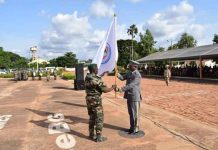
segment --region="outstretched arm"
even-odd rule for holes
[[[112,85],[110,88],[106,86],[104,82],[101,80],[99,80],[96,85],[97,85],[100,91],[104,93],[107,93],[112,91],[116,89],[117,86],[116,85]]]
[[[122,77],[122,75],[118,73],[117,78],[121,80],[122,81],[126,80],[127,79],[127,75],[123,75]]]
[[[101,90],[105,93],[111,92],[112,91],[116,89],[116,85],[112,85],[112,87],[110,88],[106,87],[102,89],[104,90]]]

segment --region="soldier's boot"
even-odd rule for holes
[[[96,136],[94,133],[90,133],[89,136],[90,139],[92,140],[96,140],[97,137]]]
[[[105,137],[101,135],[97,135],[96,140],[96,142],[103,142],[107,140],[107,137]]]
[[[93,124],[90,124],[89,127],[89,138],[92,140],[96,140],[96,136],[94,130]],[[90,120],[90,123],[92,123],[94,122]]]

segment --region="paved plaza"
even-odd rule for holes
[[[143,101],[141,107],[140,129],[145,132],[145,136],[141,138],[131,139],[120,136],[119,132],[129,127],[129,120],[125,100],[122,99],[122,94],[118,94],[116,99],[113,92],[103,95],[103,101],[105,116],[105,121],[103,133],[108,137],[108,141],[101,143],[96,143],[88,139],[88,117],[86,108],[85,95],[84,91],[77,91],[73,90],[73,81],[60,80],[48,82],[44,81],[32,81],[16,82],[3,79],[0,79],[0,117],[1,121],[0,130],[0,150],[57,150],[64,149],[87,150],[85,149],[128,150],[199,150],[203,149],[214,150],[218,149],[218,122],[217,111],[218,103],[216,95],[218,94],[217,85],[203,84],[196,84],[173,81],[169,87],[166,87],[163,81],[150,79],[143,79],[142,84],[142,89]],[[110,85],[115,82],[113,77],[107,77],[103,80]],[[58,115],[58,119],[55,119],[54,115]],[[122,85],[122,81],[117,84]]]

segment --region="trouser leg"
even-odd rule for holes
[[[139,130],[140,116],[140,102],[134,102],[134,108],[135,106],[134,111],[135,109],[134,120],[135,122],[134,123],[135,127],[134,125],[134,132],[138,132]]]
[[[127,101],[127,105],[129,117],[130,123],[130,130],[132,130],[133,132],[134,128],[134,120],[133,111],[132,107],[131,102]]]
[[[167,77],[165,79],[167,87],[169,84],[169,78]]]
[[[91,107],[86,108],[88,109],[89,121],[89,135],[92,136],[94,135],[94,131],[95,121],[95,115]]]
[[[95,113],[96,118],[95,122],[96,128],[95,128],[97,136],[98,135],[102,135],[103,125],[104,118],[103,107],[102,106],[98,106],[97,108],[96,106]]]
[[[130,117],[130,122],[131,128],[134,132],[138,132],[139,130],[140,114],[140,102],[128,102],[128,109]]]

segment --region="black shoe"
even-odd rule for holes
[[[128,134],[130,135],[136,135],[140,132],[139,131],[135,132],[137,131],[132,131],[132,132]]]
[[[129,129],[128,134],[130,134],[134,133],[134,130]]]
[[[107,137],[104,137],[100,135],[97,135],[96,140],[96,142],[103,142],[107,140]]]

